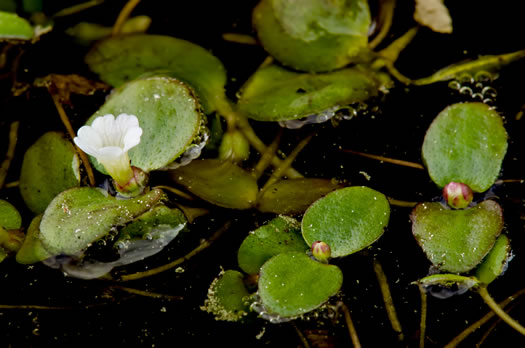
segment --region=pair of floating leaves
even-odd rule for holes
[[[503,126],[502,120],[498,113],[485,104],[479,103],[463,103],[450,105],[439,114],[432,123],[427,132],[423,144],[422,155],[430,176],[438,186],[442,187],[451,182],[457,182],[467,184],[474,192],[482,192],[487,190],[495,181],[499,173],[503,159],[507,149],[507,134]]]
[[[22,165],[20,177],[20,191],[24,201],[30,210],[37,214],[43,213],[52,199],[60,193],[72,187],[78,187],[80,183],[79,160],[76,150],[72,143],[68,140],[64,134],[59,132],[47,132],[38,139],[25,153]]]
[[[191,89],[184,83],[174,78],[163,76],[153,76],[135,80],[123,85],[112,93],[104,105],[88,120],[87,124],[91,124],[96,117],[108,114],[118,115],[124,113],[134,115],[139,119],[139,124],[143,131],[140,144],[130,150],[129,155],[131,164],[147,172],[167,166],[183,153],[204,132],[203,125],[204,121],[196,98]],[[95,167],[105,174],[104,168],[92,157]]]
[[[441,270],[456,273],[462,273],[470,271],[479,264],[492,248],[503,227],[502,209],[495,201],[487,200],[472,208],[461,210],[452,210],[444,208],[440,203],[424,203],[417,205],[411,214],[413,234],[432,264]]]
[[[296,2],[291,0],[262,0],[253,11],[253,24],[263,47],[274,57],[282,63],[295,69],[314,72],[328,71],[343,67],[355,59],[358,54],[366,48],[368,40],[368,30],[371,22],[371,18],[367,1],[361,0],[329,2],[317,0],[304,0],[299,7]]]
[[[166,36],[141,34],[135,35],[115,36],[102,41],[95,45],[85,58],[91,70],[98,74],[101,80],[115,87],[119,86],[126,82],[137,78],[145,74],[160,71],[164,74],[176,78],[189,84],[196,92],[206,114],[211,113],[217,109],[217,100],[224,97],[224,86],[227,80],[224,67],[219,60],[203,48],[187,41]]]
[[[300,73],[287,70],[276,65],[270,65],[261,68],[254,74],[243,88],[238,104],[240,110],[249,118],[262,121],[281,121],[292,120],[334,109],[334,106],[344,107],[346,105],[364,101],[378,94],[378,90],[382,83],[374,73],[355,67],[329,73],[319,74]]]

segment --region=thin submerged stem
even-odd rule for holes
[[[162,185],[158,185],[153,188],[155,188],[162,189],[170,192],[182,198],[189,200],[194,200],[194,197],[176,188],[170,186]]]
[[[18,132],[20,121],[15,121],[11,123],[9,133],[9,139],[8,148],[4,159],[0,166],[0,190],[4,185],[5,181],[11,162],[14,157],[14,155],[18,138]]]
[[[489,320],[497,314],[493,311],[490,311],[485,315],[477,321],[473,323],[465,329],[450,341],[444,348],[453,348],[460,344],[465,338],[478,329]],[[521,295],[525,294],[525,288],[518,291],[499,303],[498,306],[501,308],[505,308],[508,304],[517,299]]]
[[[307,339],[301,331],[293,321],[292,320],[291,324],[295,330],[304,348],[309,348],[311,347]]]
[[[266,149],[259,160],[255,167],[253,172],[257,180],[261,177],[263,173],[270,164],[277,151],[283,132],[283,128],[280,128],[276,136],[273,141]]]
[[[411,208],[417,205],[418,203],[419,202],[414,202],[398,200],[390,197],[387,197],[387,199],[390,205],[392,205],[400,207],[407,207]]]
[[[396,6],[396,0],[384,0],[380,2],[380,9],[379,18],[382,23],[381,27],[379,32],[369,44],[369,48],[373,49],[379,45],[384,39],[387,35],[391,27],[394,14],[395,4]]]
[[[230,227],[232,221],[227,221],[224,225],[219,228],[213,235],[187,254],[184,256],[179,258],[174,261],[164,265],[146,271],[129,274],[122,275],[116,280],[124,281],[128,281],[140,279],[152,276],[163,272],[171,269],[187,261],[209,247],[216,240]]]
[[[177,300],[182,300],[185,299],[181,296],[177,296],[165,294],[158,293],[149,291],[141,290],[133,288],[116,285],[112,285],[110,288],[119,290],[135,295],[154,298],[158,299]]]
[[[489,294],[486,286],[483,286],[478,289],[479,296],[480,295],[484,301],[495,313],[497,315],[510,326],[523,335],[525,335],[525,328],[514,319],[507,314],[495,301]]]
[[[352,321],[350,311],[348,307],[343,301],[339,301],[338,304],[341,308],[343,312],[345,320],[346,325],[353,345],[356,348],[360,348],[361,346],[357,333],[357,331]]]
[[[346,149],[342,149],[341,151],[357,155],[364,157],[381,161],[398,165],[424,170],[424,166],[418,163],[407,161],[390,158],[378,155],[374,155],[357,151]]]
[[[385,305],[385,309],[388,317],[392,326],[393,330],[397,333],[399,342],[404,340],[404,335],[402,329],[401,324],[398,318],[391,294],[387,278],[381,265],[375,257],[373,260],[373,268],[380,286],[381,291]]]
[[[54,103],[61,120],[65,127],[72,140],[76,135],[74,131],[67,115],[61,103],[58,95],[53,93],[50,90],[50,94]],[[75,147],[80,157],[87,174],[90,186],[95,187],[95,177],[88,158],[86,154],[79,148],[75,144]]]
[[[140,1],[141,0],[128,0],[128,1],[122,9],[119,14],[112,29],[112,36],[118,35],[120,32],[124,24],[129,17],[132,11],[133,11]]]
[[[418,283],[418,286],[420,294],[421,301],[420,326],[419,348],[424,348],[426,336],[426,328],[427,306],[427,296],[426,291],[422,284]]]
[[[222,35],[222,39],[226,41],[240,44],[253,45],[257,45],[257,40],[252,36],[244,34],[234,33],[223,33]]]

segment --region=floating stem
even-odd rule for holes
[[[381,23],[381,27],[379,32],[369,44],[369,48],[373,49],[379,45],[384,39],[387,35],[391,27],[394,14],[395,4],[396,6],[396,0],[382,0],[379,5],[380,11],[379,16],[379,20]]]
[[[427,296],[426,291],[422,284],[418,283],[418,287],[420,292],[421,304],[421,308],[420,329],[419,346],[420,348],[424,348],[425,341],[426,335],[426,328],[427,306]]]
[[[401,160],[386,157],[377,155],[369,154],[352,150],[346,149],[341,150],[341,151],[357,155],[364,157],[373,159],[385,162],[403,166],[419,169],[424,170],[424,166],[418,163]]]
[[[343,301],[339,301],[338,304],[341,308],[343,312],[345,320],[351,340],[354,347],[355,348],[360,348],[361,346],[357,333],[356,329],[351,318],[351,316],[350,311],[348,307]]]
[[[270,164],[277,151],[283,132],[283,128],[280,128],[276,136],[273,141],[266,149],[262,154],[261,157],[255,167],[253,172],[256,178],[259,179],[263,173]]]
[[[517,331],[523,335],[525,335],[525,328],[514,319],[507,314],[502,308],[502,307],[498,305],[490,295],[487,290],[487,286],[483,286],[478,289],[478,292],[487,305],[504,321],[513,328]]]
[[[120,32],[124,24],[129,17],[131,13],[141,0],[129,0],[122,9],[119,14],[112,29],[112,36],[118,35]]]
[[[397,316],[396,311],[391,294],[387,279],[383,269],[381,265],[378,260],[374,258],[373,261],[373,265],[376,276],[378,280],[385,305],[385,309],[392,326],[393,330],[398,334],[398,341],[404,341],[404,336],[400,322]]]
[[[177,296],[164,294],[153,292],[127,287],[116,285],[111,286],[112,289],[116,289],[132,294],[147,297],[155,298],[159,299],[176,300],[183,300],[183,296]]]

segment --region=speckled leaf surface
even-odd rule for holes
[[[250,118],[262,121],[281,121],[297,119],[329,110],[336,111],[338,107],[342,108],[346,105],[366,100],[377,95],[380,82],[373,74],[358,68],[350,68],[329,73],[319,74],[302,73],[291,71],[274,64],[261,68],[255,73],[241,90],[241,96],[238,103],[240,110]]]
[[[115,36],[100,42],[93,47],[86,57],[86,61],[92,71],[98,74],[103,81],[115,87],[149,72],[162,71],[168,75],[188,83],[195,90],[199,97],[204,109],[207,114],[213,112],[216,108],[215,104],[217,96],[223,96],[226,79],[226,72],[221,62],[204,48],[187,41],[167,36],[141,34],[135,35]]]
[[[434,120],[426,133],[423,145],[422,156],[431,178],[440,188],[451,182],[458,182],[466,184],[475,192],[484,192],[494,183],[499,174],[502,162],[507,149],[507,134],[503,126],[503,121],[497,112],[485,104],[481,103],[464,103],[447,106]]]
[[[22,246],[16,255],[16,262],[23,264],[31,264],[39,262],[44,260],[54,255],[46,250],[42,244],[40,237],[40,231],[39,227],[42,219],[42,215],[37,215],[32,221],[26,233],[26,237]]]
[[[337,190],[314,202],[305,213],[302,222],[302,234],[309,246],[316,241],[323,241],[331,247],[331,257],[342,257],[356,252],[370,245],[382,235],[388,223],[390,214],[390,207],[386,198],[383,194],[367,187],[359,187],[355,186]]]
[[[472,208],[461,210],[452,210],[445,208],[439,203],[422,203],[416,206],[411,214],[413,234],[419,244],[432,264],[441,270],[456,273],[468,272],[481,262],[493,246],[503,227],[502,209],[495,201],[487,200]]]
[[[30,210],[37,214],[42,214],[53,198],[61,192],[73,187],[78,187],[80,184],[79,159],[75,147],[66,137],[63,133],[57,132],[47,132],[38,139],[25,153],[22,165],[20,177],[20,191],[24,201]]]
[[[87,187],[69,189],[61,193],[50,203],[43,216],[40,226],[40,238],[46,250],[52,254],[76,255],[89,246],[89,244],[109,233],[111,229],[125,224],[152,208],[163,197],[163,191],[156,189],[152,190],[145,194],[132,199],[120,200],[104,194],[101,190]]]
[[[257,274],[264,263],[272,257],[280,253],[293,251],[304,252],[310,248],[304,241],[300,232],[300,224],[297,220],[283,215],[273,219],[264,225],[253,231],[244,239],[238,251],[238,259],[239,267],[245,272],[249,274]]]
[[[335,183],[331,180],[314,178],[302,178],[296,179],[281,180],[268,187],[258,199],[257,209],[262,212],[270,212],[279,214],[290,215],[301,214],[315,201],[325,195],[339,188],[343,188],[341,184]]]
[[[475,274],[476,278],[485,284],[489,284],[504,272],[507,264],[511,255],[511,250],[510,241],[507,236],[503,234],[499,236],[490,252],[476,269]]]
[[[204,116],[201,114],[197,100],[187,85],[173,78],[162,76],[157,76],[132,81],[113,91],[104,105],[88,120],[87,124],[91,124],[96,117],[112,113],[115,117],[122,113],[134,115],[138,118],[139,124],[143,131],[140,144],[130,150],[129,155],[131,164],[147,172],[164,167],[172,162],[190,146],[201,130]],[[104,173],[104,169],[95,159],[91,158],[97,169]]]
[[[252,175],[231,162],[212,159],[206,159],[204,160],[194,160],[189,164],[170,171],[171,178],[177,183],[183,186],[198,197],[211,203],[222,207],[236,209],[248,209],[252,207],[255,202],[258,190],[257,182]]]
[[[263,47],[274,57],[284,64],[298,70],[316,72],[327,71],[339,68],[347,64],[366,47],[368,40],[368,31],[371,21],[367,0],[329,1],[303,0],[299,7],[295,1],[289,0],[262,0],[253,11],[253,23]]]
[[[258,288],[258,292],[264,308],[268,313],[284,317],[294,317],[308,312],[317,308],[338,292],[342,284],[343,278],[342,271],[336,266],[317,262],[313,260],[304,253],[296,252],[277,254],[266,262],[261,269]]]

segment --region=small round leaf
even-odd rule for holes
[[[17,209],[13,205],[8,202],[4,200],[0,199],[0,227],[9,230],[20,229],[22,222],[21,216]]]
[[[309,246],[316,241],[322,241],[330,245],[332,257],[340,257],[352,254],[370,245],[382,235],[389,220],[390,212],[389,203],[384,195],[372,189],[365,187],[348,187],[330,193],[312,204],[305,213],[302,223],[302,235]]]
[[[511,248],[509,238],[503,234],[499,236],[489,254],[485,257],[480,265],[476,268],[475,275],[481,282],[488,285],[504,272],[508,262],[511,257]]]

